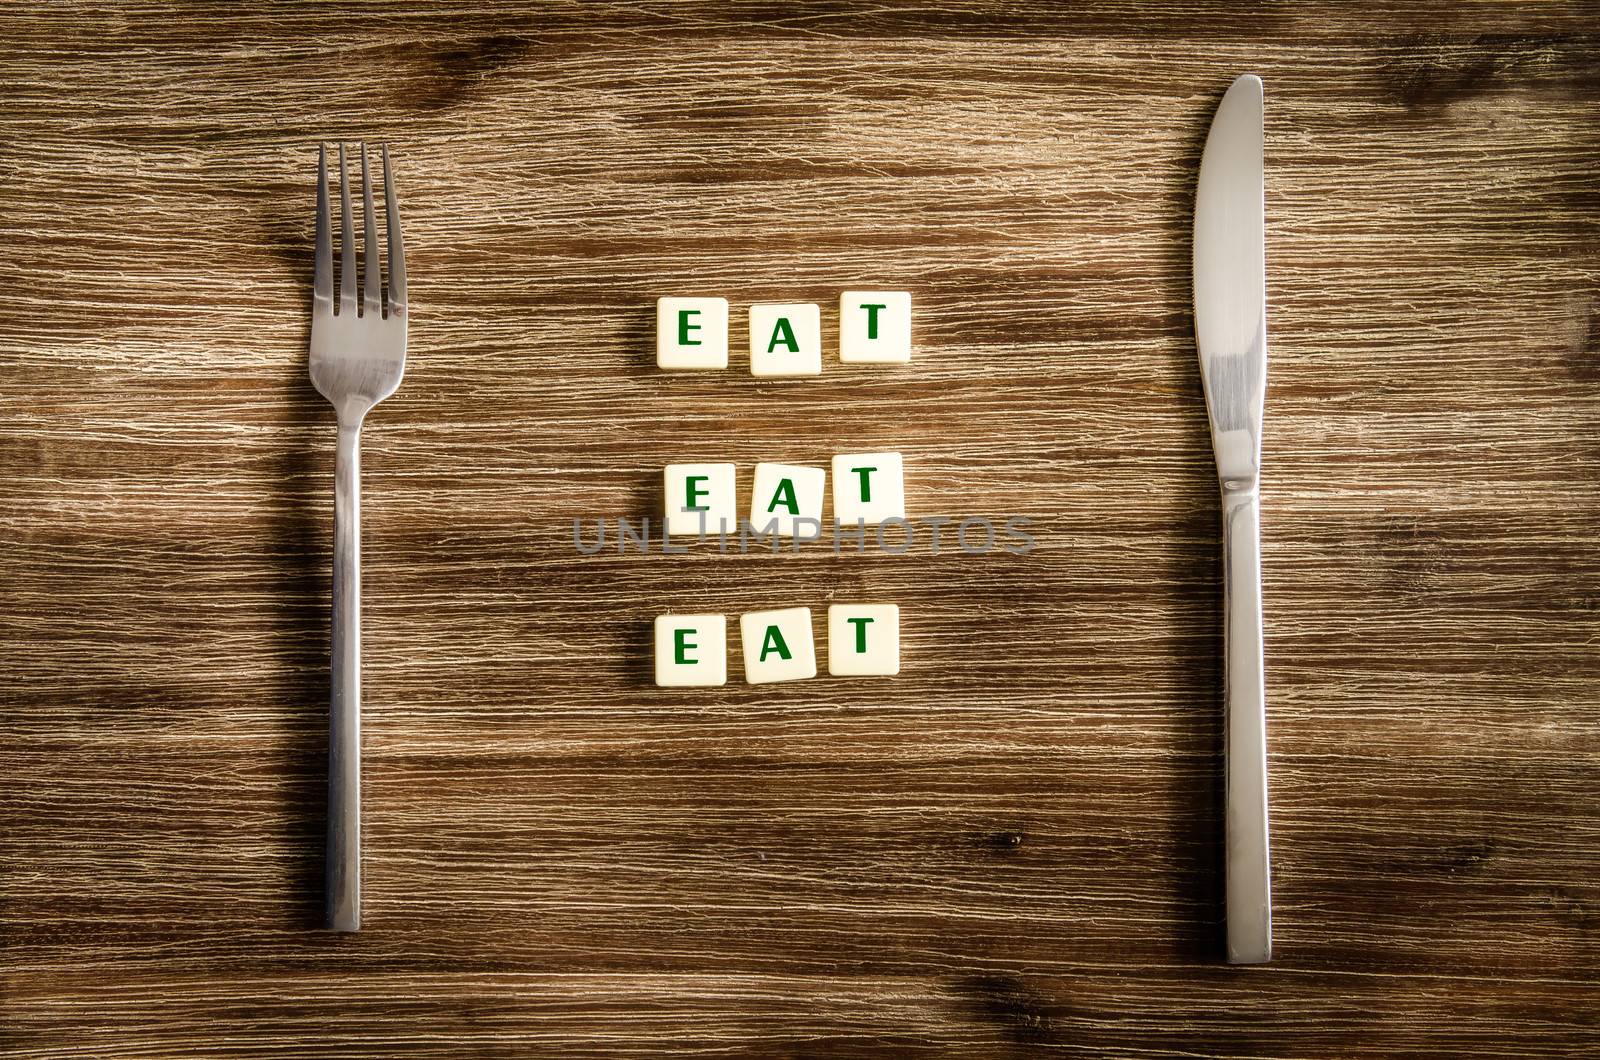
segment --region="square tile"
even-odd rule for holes
[[[891,676],[899,673],[899,610],[897,605],[848,604],[830,606],[828,612],[828,666],[830,674],[836,676]]]
[[[773,526],[772,532],[779,536],[796,537],[798,529],[805,537],[820,536],[826,477],[824,469],[771,463],[758,463],[755,468],[750,511],[750,525],[756,532],[767,533],[769,524]]]
[[[662,687],[691,687],[724,685],[727,679],[726,620],[724,614],[668,614],[656,617],[654,626],[655,684]]]
[[[820,308],[814,304],[758,304],[751,306],[749,314],[751,363],[752,375],[759,377],[787,377],[820,375],[822,366],[821,358]]]
[[[746,682],[754,684],[813,678],[817,673],[810,609],[805,607],[752,612],[741,615],[740,628]]]
[[[662,297],[657,300],[657,363],[660,368],[670,370],[714,370],[727,368],[729,349],[728,332],[729,304],[726,299],[715,297]]]
[[[663,474],[664,509],[667,533],[672,536],[694,536],[737,532],[738,512],[735,482],[735,465],[727,463],[667,464]]]
[[[877,525],[891,518],[906,519],[902,455],[896,451],[875,453],[839,455],[832,459],[834,517],[843,525]]]
[[[840,297],[840,361],[847,363],[907,363],[911,358],[911,295],[905,292],[846,291]]]

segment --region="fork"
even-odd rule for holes
[[[394,392],[402,379],[407,335],[407,303],[402,231],[386,145],[382,150],[389,279],[386,305],[379,268],[378,243],[366,146],[361,144],[361,171],[364,205],[364,272],[361,303],[357,303],[354,229],[344,145],[339,147],[342,234],[338,302],[334,300],[332,240],[325,145],[319,146],[314,291],[309,363],[312,384],[335,407],[337,418],[334,553],[331,631],[331,678],[326,886],[326,926],[340,932],[360,929],[360,582],[359,435],[370,408]]]

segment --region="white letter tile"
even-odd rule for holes
[[[911,358],[911,295],[905,292],[877,292],[847,291],[840,296],[840,361],[847,363],[907,363]]]
[[[729,302],[721,297],[662,297],[657,300],[657,363],[660,368],[670,370],[711,370],[727,368],[729,347],[728,334]]]
[[[746,682],[754,684],[814,678],[817,673],[810,609],[805,607],[745,613],[741,617],[740,626]]]
[[[797,520],[804,520],[805,537],[820,535],[826,476],[824,469],[771,463],[758,463],[755,468],[749,520],[752,528],[761,533],[771,532],[779,536],[797,537]]]
[[[738,510],[735,487],[735,465],[728,463],[667,464],[663,474],[664,506],[668,534],[674,536],[694,536],[737,532]]]
[[[897,452],[838,455],[832,461],[834,517],[843,525],[877,525],[891,518],[906,519],[902,456]]]
[[[899,610],[897,605],[830,605],[828,613],[828,652],[829,674],[835,676],[891,676],[899,673]]]
[[[751,306],[749,314],[751,363],[752,375],[759,377],[818,376],[821,372],[820,308],[814,304],[758,304]]]
[[[726,618],[721,614],[669,614],[656,617],[654,629],[655,653],[655,684],[664,687],[684,687],[717,686],[725,684],[727,677]]]

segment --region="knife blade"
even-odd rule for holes
[[[1264,93],[1261,79],[1249,74],[1237,77],[1224,96],[1211,125],[1203,152],[1196,196],[1193,242],[1194,317],[1200,365],[1220,486],[1223,523],[1225,641],[1226,919],[1228,961],[1232,963],[1264,963],[1271,958],[1271,913],[1263,636],[1260,581],[1259,474],[1266,371],[1263,134]]]

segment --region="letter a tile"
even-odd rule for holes
[[[817,674],[810,608],[804,607],[777,610],[750,612],[741,616],[740,627],[746,682],[756,684],[813,678]]]

